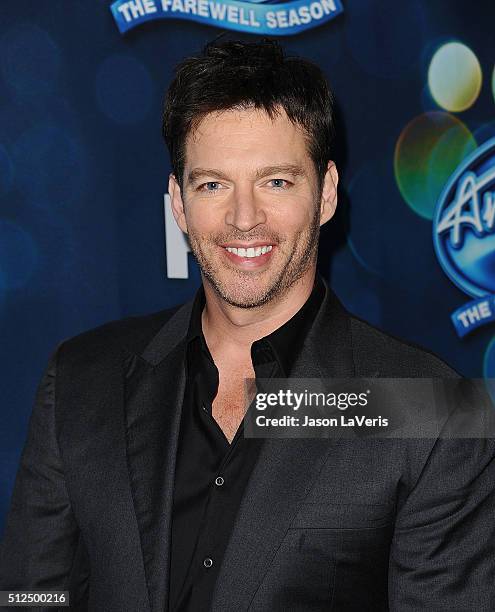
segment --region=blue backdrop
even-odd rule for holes
[[[154,0],[133,4],[136,14],[155,5],[146,22],[121,34],[108,2],[83,0],[40,2],[18,1],[1,4],[0,37],[0,532],[8,505],[36,387],[49,354],[61,340],[112,319],[159,310],[190,299],[200,282],[196,263],[186,253],[173,229],[168,227],[170,262],[166,260],[164,202],[170,163],[160,132],[161,103],[175,64],[233,23],[208,24],[191,21],[178,7],[173,19],[159,19]],[[495,49],[493,34],[495,7],[492,0],[469,2],[450,0],[344,0],[318,22],[319,8],[312,7],[313,22],[301,31],[287,31],[283,15],[273,30],[289,53],[303,55],[321,64],[337,96],[340,127],[336,154],[341,180],[338,216],[322,233],[320,269],[349,309],[382,329],[432,349],[467,376],[487,376],[494,371],[493,324],[483,325],[461,339],[451,320],[451,313],[474,297],[444,272],[432,242],[434,217],[449,177],[495,135]],[[495,267],[491,263],[484,272],[495,282]],[[248,40],[254,35],[243,32],[234,35]]]

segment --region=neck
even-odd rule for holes
[[[292,318],[308,299],[313,288],[317,267],[313,267],[297,281],[281,296],[259,307],[246,309],[233,306],[224,301],[215,291],[208,282],[203,279],[206,300],[206,304],[202,316],[202,327],[205,338],[212,354],[236,352],[250,358],[250,351],[252,343],[268,335]]]

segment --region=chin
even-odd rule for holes
[[[259,307],[268,302],[270,300],[263,297],[259,298],[251,296],[247,296],[229,295],[222,294],[221,296],[224,301],[233,306],[246,309],[255,308]]]
[[[271,284],[261,289],[260,284],[261,279],[232,277],[227,279],[212,278],[212,275],[206,275],[211,285],[215,291],[224,301],[233,306],[241,308],[254,308],[262,305],[268,302],[273,297]],[[266,285],[266,281],[261,284]]]

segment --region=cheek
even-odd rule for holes
[[[224,219],[217,214],[213,210],[198,206],[190,209],[186,215],[189,230],[196,234],[206,234],[213,233],[221,228]]]
[[[291,204],[272,209],[273,214],[268,216],[268,223],[270,223],[270,217],[274,223],[276,222],[282,233],[290,234],[303,232],[309,228],[316,212],[314,203],[306,200],[300,200],[289,203]]]

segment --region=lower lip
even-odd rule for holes
[[[225,254],[231,262],[236,264],[245,268],[251,269],[260,267],[266,264],[270,259],[275,247],[272,246],[272,250],[265,253],[256,257],[242,257],[228,251],[223,247],[221,247]]]

